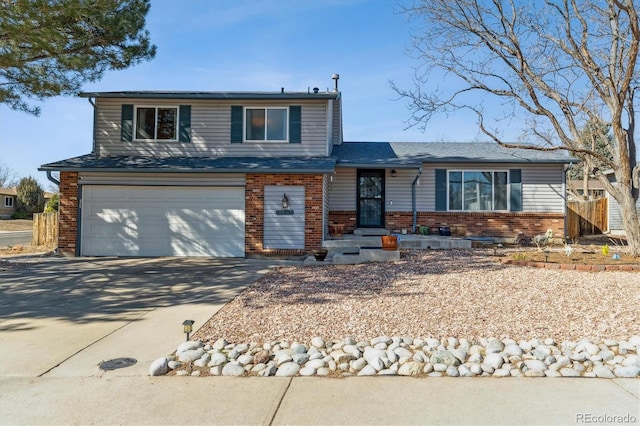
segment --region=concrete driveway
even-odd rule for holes
[[[0,377],[99,376],[106,375],[98,366],[103,361],[124,357],[138,360],[133,366],[108,372],[109,376],[126,375],[147,375],[149,364],[155,359],[172,352],[185,337],[182,331],[182,322],[186,319],[195,320],[195,330],[243,289],[268,270],[270,264],[263,261],[249,261],[242,259],[166,258],[154,259],[84,258],[31,258],[24,261],[25,266],[0,272]]]

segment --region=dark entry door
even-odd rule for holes
[[[357,205],[357,227],[369,227],[384,228],[384,207],[385,203],[384,198],[384,182],[385,170],[358,170],[357,178],[358,182]]]

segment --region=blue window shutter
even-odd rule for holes
[[[447,211],[447,173],[446,169],[435,169],[435,198],[436,204],[435,211]]]
[[[510,211],[522,211],[522,186],[521,169],[511,169],[509,172],[511,186],[510,201]]]
[[[179,105],[179,142],[191,142],[191,105]]]
[[[133,113],[134,109],[132,104],[123,104],[121,108],[121,141],[133,141]]]
[[[242,143],[243,139],[243,106],[231,106],[231,143]]]
[[[289,106],[289,143],[301,143],[301,106]]]

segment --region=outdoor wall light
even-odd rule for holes
[[[396,177],[397,173],[395,169],[392,169],[391,171],[391,175],[392,177]]]
[[[186,339],[188,342],[189,338],[189,335],[192,331],[193,326],[194,322],[193,320],[186,320],[182,323],[183,327],[183,330],[186,335]]]
[[[289,207],[289,200],[286,194],[286,193],[283,194],[282,203],[282,208],[284,209],[288,209]]]

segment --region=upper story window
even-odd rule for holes
[[[178,107],[167,107],[135,106],[135,140],[153,140],[176,141],[178,130]]]
[[[288,139],[288,108],[276,107],[256,108],[248,106],[245,110],[245,141],[279,141],[286,142]]]
[[[13,197],[9,196],[5,196],[7,197],[4,197],[4,207],[6,207],[10,208],[14,206],[14,204]]]
[[[448,171],[448,210],[471,211],[477,211],[508,210],[509,195],[508,182],[508,171]]]

